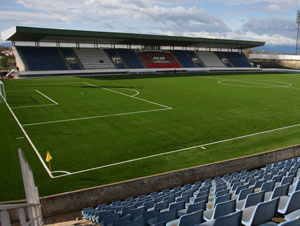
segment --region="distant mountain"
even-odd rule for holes
[[[295,54],[295,48],[296,48],[295,46],[279,45],[264,45],[266,46],[255,48],[253,48],[254,52],[255,50],[259,51],[274,52],[278,53],[291,54]]]

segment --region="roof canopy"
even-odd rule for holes
[[[262,42],[238,40],[218,39],[186,37],[175,36],[157,35],[142,34],[128,33],[106,32],[87,31],[79,30],[50,29],[44,28],[25,27],[17,26],[2,32],[2,39],[8,41],[21,41],[44,42],[56,42],[79,43],[87,43],[92,44],[96,43],[101,44],[119,44],[132,45],[155,46],[171,46],[194,47],[229,48],[240,49],[244,49],[262,46],[266,43]]]

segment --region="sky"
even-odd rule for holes
[[[276,46],[284,45],[287,46],[296,46],[297,28],[296,19],[297,9],[300,9],[300,0],[183,0],[1,0],[0,13],[0,32],[14,26],[25,26],[70,29],[105,31],[138,33],[172,35],[213,38],[238,39],[247,40],[264,41],[267,45]]]

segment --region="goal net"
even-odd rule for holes
[[[0,103],[2,103],[6,102],[6,98],[4,85],[2,81],[0,81]]]

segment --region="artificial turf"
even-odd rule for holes
[[[52,171],[63,170],[71,173],[134,159],[141,158],[203,144],[205,149],[200,147],[165,155],[158,156],[52,179],[48,175],[31,147],[7,108],[4,104],[0,104],[0,132],[1,136],[0,149],[0,178],[1,184],[0,201],[24,198],[21,175],[16,148],[22,148],[33,170],[35,179],[41,196],[110,183],[213,162],[256,153],[300,143],[300,126],[297,126],[205,146],[207,144],[232,138],[288,126],[298,124],[300,117],[300,74],[247,74],[223,75],[183,74],[185,75],[161,76],[106,77],[83,77],[29,79],[5,81],[7,101],[44,160],[48,150],[52,156]],[[62,174],[56,172],[55,177]]]

